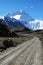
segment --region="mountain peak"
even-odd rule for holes
[[[15,12],[9,13],[5,16],[8,18],[11,17],[9,18],[14,18],[20,21],[33,21],[34,20],[29,14],[22,10],[18,11],[14,13]]]
[[[27,13],[23,10],[18,11],[21,13],[25,13],[23,14]]]
[[[20,10],[20,13],[24,12],[22,11],[24,10]]]
[[[20,16],[19,20],[22,21],[33,21],[34,20],[29,14],[22,10],[15,12],[14,16],[19,16],[20,14]]]

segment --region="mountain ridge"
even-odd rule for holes
[[[18,26],[14,23],[16,22],[17,23],[21,23],[19,24],[18,24],[19,28],[21,24],[22,27],[22,25],[29,29],[34,30],[38,30],[39,28],[39,30],[43,29],[43,21],[39,20],[36,20],[32,18],[29,14],[22,10],[19,11],[14,13],[13,11],[13,13],[9,13],[5,16],[4,17],[5,22],[9,27],[10,25],[14,27],[16,26],[16,27]]]

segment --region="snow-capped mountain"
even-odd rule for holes
[[[0,19],[4,19],[4,16],[0,16]]]
[[[1,18],[3,18],[6,22],[4,23],[8,26],[13,27],[27,27],[28,29],[35,30],[39,30],[43,29],[43,21],[41,20],[36,20],[32,18],[29,14],[22,10],[19,11],[14,13],[13,11],[13,13],[9,13],[5,16],[4,17],[0,17]]]
[[[37,19],[33,21],[30,21],[29,23],[30,25],[32,30],[39,30],[43,29],[43,21],[41,20],[37,20]]]
[[[29,21],[33,21],[34,20],[29,14],[22,10],[21,10],[17,12],[15,12],[14,17],[16,19],[22,21],[26,21],[24,22]]]
[[[30,21],[34,21],[34,19],[28,14],[24,11],[20,10],[20,11],[13,13],[9,13],[4,17],[5,21],[8,21],[6,22],[9,27],[10,25],[13,26],[14,26],[15,22],[18,23],[18,22],[22,24],[26,27],[30,29],[31,29],[31,26],[29,24]],[[20,26],[19,24],[18,26]],[[13,24],[14,25],[12,25],[12,24]],[[17,25],[16,24],[16,26],[17,26]]]

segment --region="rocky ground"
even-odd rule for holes
[[[19,43],[17,46],[18,47],[12,47],[8,48],[2,52],[0,52],[0,65],[43,65],[43,38],[42,34],[39,34],[39,35],[35,33],[33,34],[34,33],[30,34],[25,34],[27,35],[22,34],[19,38],[14,38],[16,37],[11,38],[13,41],[14,43],[15,41]],[[9,39],[8,38],[4,38],[0,37],[0,42],[2,43],[5,39]]]

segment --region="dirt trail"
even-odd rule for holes
[[[24,43],[17,47],[18,48],[13,49],[13,51],[9,52],[5,55],[0,56],[0,65],[42,65],[43,61],[42,54],[42,49],[41,42],[38,37],[34,37],[33,39]]]

